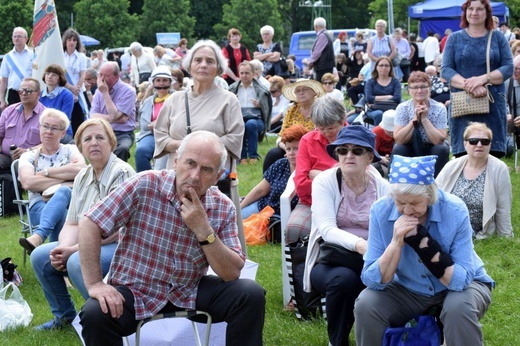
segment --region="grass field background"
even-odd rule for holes
[[[520,344],[518,340],[520,333],[520,265],[518,265],[520,254],[520,243],[518,239],[493,238],[475,242],[476,250],[483,260],[489,273],[498,284],[493,293],[493,303],[482,321],[486,346],[512,346]],[[325,321],[301,322],[291,313],[283,311],[281,269],[281,250],[280,245],[269,244],[264,246],[248,247],[249,258],[260,264],[256,280],[265,288],[267,301],[264,334],[264,345],[269,346],[281,345],[310,346],[327,346],[328,342]],[[17,217],[0,218],[0,258],[12,257],[24,279],[24,284],[19,288],[31,307],[34,317],[30,326],[0,333],[0,345],[64,345],[82,345],[73,328],[57,331],[37,332],[31,328],[52,319],[52,315],[30,264],[23,266],[22,250],[18,243],[20,228]],[[244,195],[261,179],[262,171],[261,163],[239,167],[240,194]],[[517,197],[513,199],[512,220],[515,233],[519,235],[520,207]],[[520,195],[520,174],[512,173],[513,197]],[[260,144],[260,154],[264,155],[275,142],[274,137]],[[84,301],[76,290],[71,290],[78,312]],[[512,159],[505,159],[510,168],[513,164]],[[355,343],[351,333],[351,344]],[[133,158],[129,161],[133,166]]]

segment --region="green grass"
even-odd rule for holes
[[[520,239],[502,239],[494,238],[476,242],[475,247],[484,262],[489,273],[498,284],[493,294],[493,302],[485,316],[481,321],[484,329],[485,345],[490,346],[506,346],[518,344],[517,337],[520,333],[520,284],[520,266],[517,265],[520,254]],[[294,315],[283,311],[281,271],[281,249],[279,245],[269,245],[247,248],[250,259],[260,264],[256,280],[265,288],[267,295],[266,317],[264,331],[264,345],[326,346],[328,342],[325,321],[302,322],[296,319]],[[16,217],[0,218],[0,257],[12,257],[24,279],[21,291],[31,308],[34,315],[33,321],[29,327],[0,333],[0,345],[75,345],[82,345],[73,329],[47,332],[35,332],[32,327],[50,320],[52,316],[39,284],[29,263],[24,268],[21,248],[17,242],[20,228]],[[262,165],[258,164],[249,166],[239,166],[240,195],[244,195],[261,179]],[[516,234],[520,237],[520,203],[513,199],[512,223]],[[520,174],[512,173],[513,196],[520,196]],[[274,143],[274,138],[269,138],[269,144],[265,140],[260,146],[259,152],[263,156]],[[83,303],[81,296],[75,290],[70,289],[78,311]],[[513,165],[512,160],[506,160],[509,166]],[[351,333],[352,345],[354,339]]]

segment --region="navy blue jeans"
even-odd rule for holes
[[[261,132],[265,130],[265,125],[262,119],[251,119],[246,121],[245,126],[245,131],[241,155],[241,159],[252,158],[259,159],[258,148],[258,137]]]

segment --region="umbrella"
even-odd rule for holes
[[[84,35],[80,35],[80,38],[84,46],[90,46],[99,45],[100,43],[99,41],[94,38],[93,38],[89,36]]]

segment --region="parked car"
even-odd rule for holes
[[[289,54],[294,54],[296,58],[295,62],[302,70],[303,68],[302,60],[310,57],[312,48],[316,39],[316,31],[303,31],[301,32],[297,32],[292,34],[289,51]],[[356,32],[362,31],[364,35],[366,41],[377,33],[374,29],[335,29],[328,31],[333,33],[333,39],[335,40],[340,32],[344,31],[348,33],[348,38],[355,37]]]

